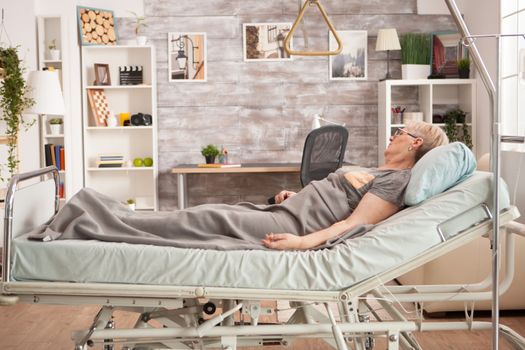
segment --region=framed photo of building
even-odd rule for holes
[[[243,26],[243,43],[244,61],[272,61],[291,60],[291,56],[284,50],[284,41],[292,26],[292,23],[245,23]],[[290,40],[290,46],[293,46],[293,42]]]
[[[337,31],[343,45],[342,52],[338,55],[330,56],[329,61],[329,68],[330,80],[365,80],[368,78],[367,65],[367,49],[368,45],[367,38],[367,31],[347,30],[349,31]],[[337,49],[337,43],[333,34],[330,31],[329,36],[329,50],[331,51]]]
[[[439,76],[446,78],[458,78],[459,76],[457,63],[460,59],[468,57],[468,50],[460,43],[462,36],[457,32],[434,32],[432,35],[431,56],[432,70],[432,75]]]
[[[168,35],[168,77],[169,82],[203,82],[207,81],[207,52],[206,33],[182,32],[170,32]]]

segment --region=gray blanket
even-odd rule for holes
[[[282,205],[257,205],[249,203],[240,203],[235,205],[219,204],[208,204],[171,212],[133,212],[125,205],[90,189],[83,189],[66,204],[49,225],[32,233],[29,238],[45,241],[57,239],[93,239],[102,241],[121,242],[140,244],[223,250],[266,249],[260,242],[268,232],[281,233],[285,232],[303,235],[325,228],[336,222],[344,219],[350,214],[346,198],[346,194],[339,177],[333,176],[330,180],[320,181],[314,186],[308,186],[298,194],[288,199]],[[370,225],[354,229],[327,243],[323,248],[332,246],[353,235],[360,235],[369,230]]]

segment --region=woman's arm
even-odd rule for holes
[[[354,211],[348,218],[325,229],[302,236],[286,233],[277,234],[273,233],[267,234],[265,239],[261,241],[265,246],[272,249],[287,250],[303,250],[313,248],[325,243],[326,241],[352,229],[357,226],[363,224],[375,224],[389,217],[401,209],[398,206],[379,197],[369,192],[365,194]]]

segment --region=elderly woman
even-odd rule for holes
[[[332,173],[324,180],[312,182],[298,193],[283,191],[277,195],[275,205],[256,205],[249,203],[240,203],[235,205],[219,204],[207,204],[172,212],[144,213],[133,213],[116,201],[88,189],[82,190],[68,202],[42,234],[42,239],[94,239],[108,241],[222,250],[259,249],[303,250],[313,248],[362,224],[375,224],[397,212],[403,207],[404,192],[410,178],[410,169],[430,149],[449,142],[446,136],[439,127],[418,121],[397,130],[385,152],[385,164],[376,169],[364,169],[358,172]]]
[[[410,178],[411,169],[420,158],[432,148],[448,143],[448,138],[441,128],[424,122],[409,123],[405,129],[398,128],[390,139],[390,143],[384,153],[385,164],[377,168],[364,171],[332,174],[326,179],[316,183],[312,183],[311,187],[315,188],[322,200],[329,208],[336,218],[336,222],[322,229],[310,227],[305,230],[308,234],[286,233],[270,233],[261,241],[266,247],[274,249],[308,249],[313,248],[362,224],[375,224],[394,214],[403,207],[405,189]],[[289,204],[284,201],[290,201],[290,207],[301,207],[310,205],[310,195],[304,194],[306,188],[297,194],[289,191],[282,191],[275,197],[276,203]],[[308,218],[308,215],[300,215],[305,217],[307,224],[321,221],[318,217]]]

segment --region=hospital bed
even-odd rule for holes
[[[491,174],[479,171],[460,184],[416,206],[407,208],[377,225],[363,236],[347,240],[329,249],[300,252],[254,250],[248,251],[219,251],[78,240],[63,240],[36,242],[28,239],[27,232],[49,221],[58,211],[58,173],[54,167],[48,168],[14,176],[9,186],[6,203],[4,257],[0,304],[20,302],[38,304],[81,305],[94,304],[102,306],[90,329],[73,333],[74,349],[79,350],[95,344],[104,344],[104,349],[112,349],[114,343],[119,342],[127,349],[235,349],[239,346],[288,345],[297,337],[319,337],[337,349],[373,349],[375,337],[384,337],[389,349],[420,349],[417,341],[410,333],[417,331],[491,329],[491,323],[473,321],[473,305],[476,300],[490,299],[489,284],[414,286],[385,285],[389,281],[478,237],[490,235],[492,225],[490,216]],[[465,301],[465,320],[452,322],[428,322],[423,319],[421,304],[441,300]],[[276,309],[260,303],[265,300],[286,301],[293,312],[285,322],[273,324],[260,324],[259,317],[276,313]],[[112,313],[120,309],[137,312],[137,321],[134,329],[119,329],[113,324]],[[519,216],[517,209],[510,205],[507,193],[503,188],[500,192],[500,223],[503,227]],[[501,325],[502,333],[517,346],[525,347],[525,339]],[[507,229],[507,262],[512,262],[514,235],[519,229]],[[407,320],[400,302],[416,303],[416,317]],[[506,266],[507,275],[501,286],[502,293],[512,277],[512,266]],[[370,305],[375,302],[388,313],[382,316]]]

